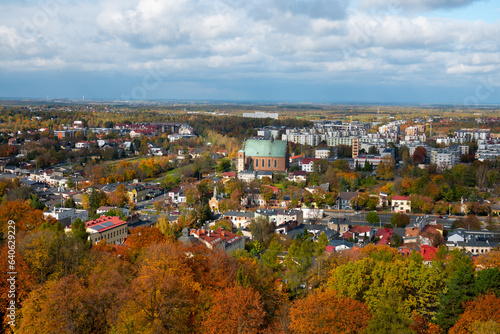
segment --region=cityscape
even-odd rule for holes
[[[0,333],[137,334],[183,333],[222,334],[500,334],[500,93],[499,4],[492,0],[346,0],[342,1],[136,0],[31,0],[0,2],[0,208]]]

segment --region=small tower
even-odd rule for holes
[[[240,150],[237,155],[237,171],[240,172],[245,170],[245,155],[244,150]]]

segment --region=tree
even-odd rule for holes
[[[295,301],[292,306],[290,313],[291,322],[289,327],[295,332],[304,334],[323,333],[362,333],[367,326],[370,314],[366,305],[350,298],[340,298],[333,290],[326,290],[324,291],[314,292],[306,297]]]
[[[398,227],[406,227],[410,222],[411,221],[410,216],[407,215],[403,213],[396,213],[391,217],[390,221],[393,226]]]
[[[500,297],[500,270],[497,266],[496,268],[491,268],[485,269],[478,271],[475,280],[475,285],[474,287],[476,295],[481,295],[489,293],[492,293]]]
[[[392,179],[394,176],[394,171],[395,161],[393,157],[391,156],[385,156],[378,165],[377,172],[381,178],[388,179]]]
[[[267,243],[270,237],[274,235],[274,223],[270,222],[267,218],[260,216],[252,220],[249,227],[252,234],[252,240],[257,241],[263,243]]]
[[[110,200],[110,205],[120,207],[120,208],[124,207],[127,203],[129,199],[127,189],[124,184],[119,184],[116,188],[114,192],[110,195],[109,202]]]
[[[468,215],[466,219],[462,218],[458,220],[457,220],[452,224],[452,228],[454,229],[458,228],[462,228],[470,230],[480,230],[482,227],[480,220],[474,215]]]
[[[416,148],[413,154],[413,160],[414,160],[416,164],[420,164],[424,162],[426,154],[426,150],[422,147],[420,146]]]
[[[73,237],[81,241],[84,245],[89,246],[90,246],[89,234],[86,229],[86,224],[79,218],[78,218],[72,223],[71,228],[71,233]]]
[[[65,200],[63,206],[65,208],[76,208],[76,204],[73,198],[69,198]]]
[[[496,267],[500,268],[500,250],[492,250],[491,252],[478,256],[477,260],[476,261],[476,266],[479,268],[489,268]]]
[[[329,244],[329,240],[325,233],[323,232],[321,232],[316,243],[315,244],[315,255],[318,256],[319,256],[325,253],[325,249],[328,244]]]
[[[6,235],[9,228],[8,222],[11,220],[15,222],[16,233],[21,230],[24,231],[32,231],[41,225],[46,221],[41,210],[35,209],[28,204],[27,201],[19,200],[14,201],[9,201],[0,206],[0,231]]]
[[[280,244],[276,241],[272,241],[270,244],[268,249],[261,256],[261,260],[263,265],[268,268],[272,270],[277,270],[282,267],[277,256],[281,253],[283,249],[282,248]]]
[[[400,295],[398,295],[395,291],[391,291],[388,296],[384,296],[385,302],[380,304],[376,309],[372,317],[369,322],[366,332],[368,334],[404,333],[408,333],[411,322],[410,316],[401,309],[403,302]]]
[[[40,200],[38,196],[39,195],[34,194],[32,196],[31,194],[30,205],[30,206],[36,209],[40,210],[44,210],[45,208],[45,204],[42,202]]]
[[[461,314],[459,319],[449,331],[450,334],[475,333],[498,333],[500,321],[500,298],[492,294],[488,294],[480,296],[474,300],[466,302],[463,314]],[[478,328],[482,328],[482,331],[477,331]]]
[[[438,310],[436,314],[436,321],[439,326],[445,330],[447,330],[453,326],[458,319],[460,315],[464,310],[463,303],[470,300],[474,297],[474,274],[471,266],[463,265],[457,269],[457,271],[448,279],[446,292],[440,295],[440,301]]]
[[[212,306],[210,310],[206,315],[202,323],[203,332],[209,334],[230,333],[241,334],[252,334],[258,332],[264,321],[265,314],[259,293],[250,287],[234,286],[215,293]]]
[[[366,219],[370,224],[375,225],[380,222],[380,219],[376,211],[371,211],[366,215]]]

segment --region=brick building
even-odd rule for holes
[[[288,147],[286,141],[278,140],[274,140],[250,139],[245,142],[243,149],[238,152],[238,159],[237,168],[239,172],[244,170],[267,171],[271,171],[284,172],[288,170],[289,164]]]

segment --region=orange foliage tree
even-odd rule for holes
[[[360,302],[347,297],[343,298],[339,298],[334,290],[326,290],[325,291],[315,292],[304,298],[295,301],[290,311],[291,322],[290,327],[294,332],[305,334],[328,333],[360,333],[367,327],[370,317],[370,313],[367,306]]]
[[[259,293],[252,288],[248,288],[240,286],[236,286],[217,292],[214,296],[213,304],[209,313],[207,313],[202,325],[204,333],[211,334],[227,333],[244,334],[252,334],[258,332],[264,321],[265,314]]]
[[[500,323],[500,298],[492,294],[478,296],[475,300],[464,303],[465,307],[465,310],[453,327],[449,331],[450,334],[466,334],[479,333],[474,330],[475,326],[482,325],[489,322],[489,323],[494,326],[496,322],[497,328]]]
[[[31,231],[35,229],[41,225],[45,222],[42,211],[33,208],[29,205],[27,201],[19,200],[7,202],[1,206],[0,211],[0,230],[5,234],[7,234],[8,225],[8,221],[11,220],[15,221],[16,230]]]
[[[496,267],[500,268],[500,251],[498,250],[493,250],[492,252],[482,255],[478,256],[476,260],[474,261],[477,268],[491,268]]]

